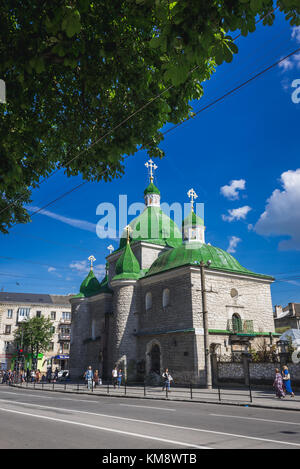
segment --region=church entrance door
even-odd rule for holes
[[[151,363],[150,367],[150,371],[153,371],[159,374],[160,374],[160,347],[156,344],[152,346],[150,353]]]

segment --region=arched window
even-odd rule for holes
[[[234,313],[232,316],[232,327],[234,332],[237,333],[243,332],[242,321],[240,317],[237,313]]]
[[[165,307],[169,305],[170,299],[170,290],[167,288],[163,290],[162,301],[163,307]]]
[[[151,292],[147,292],[145,298],[145,304],[146,310],[149,310],[152,306],[152,294]]]

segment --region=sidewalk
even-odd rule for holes
[[[79,384],[67,382],[60,382],[56,383],[31,383],[13,384],[14,387],[23,388],[30,390],[40,390],[66,393],[83,394],[98,396],[121,397],[131,398],[168,400],[171,401],[187,401],[192,402],[221,404],[257,407],[288,410],[300,411],[300,395],[293,398],[287,396],[283,399],[276,398],[274,392],[264,390],[252,389],[250,394],[249,389],[237,388],[215,388],[211,390],[195,388],[171,387],[170,392],[162,391],[161,387],[140,386],[122,385],[120,389],[114,389],[111,384],[98,386],[92,390],[88,390],[85,384],[81,383]]]

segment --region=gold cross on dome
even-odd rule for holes
[[[196,199],[198,197],[193,188],[189,190],[187,194],[188,196],[191,200],[191,210],[194,211],[194,199]]]
[[[106,248],[109,250],[110,254],[114,251],[114,247],[111,245],[110,245]]]
[[[145,163],[145,165],[148,169],[150,174],[150,181],[152,184],[154,177],[154,170],[156,170],[158,166],[150,159],[149,161]]]
[[[126,230],[127,234],[127,242],[129,243],[130,234],[133,230],[130,225],[127,225],[124,229]]]
[[[90,269],[93,270],[93,262],[96,260],[94,256],[92,254],[91,257],[90,255],[88,259],[90,262]]]

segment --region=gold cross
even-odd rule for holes
[[[114,247],[111,245],[106,248],[109,250],[110,254],[114,251]]]
[[[90,264],[90,269],[93,270],[93,262],[96,260],[94,256],[92,255],[90,257],[89,255],[88,261],[89,259],[91,266]]]
[[[150,180],[151,184],[153,182],[154,174],[153,170],[156,170],[157,169],[157,165],[150,159],[149,161],[145,163],[145,166],[149,169],[150,175]]]
[[[191,200],[191,210],[194,211],[194,199],[196,199],[198,197],[194,190],[195,189],[190,189],[187,194],[188,196]]]
[[[129,243],[130,235],[130,234],[133,230],[130,225],[128,225],[124,228],[127,232],[127,243]]]

